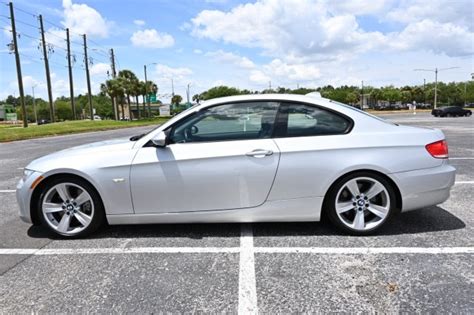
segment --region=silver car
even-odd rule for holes
[[[323,213],[339,228],[351,234],[364,235],[378,230],[396,214],[444,202],[448,197],[455,178],[455,170],[448,162],[448,150],[444,135],[440,130],[402,126],[388,122],[349,106],[315,96],[285,95],[267,95],[239,96],[215,99],[191,108],[146,134],[124,139],[94,143],[65,150],[37,159],[28,165],[17,187],[17,197],[20,207],[20,216],[26,223],[41,224],[64,237],[78,237],[91,233],[105,223],[118,224],[220,222],[318,221]]]

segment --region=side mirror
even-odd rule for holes
[[[167,143],[167,137],[165,133],[166,132],[161,131],[154,137],[151,140],[154,145],[158,147],[165,147]]]

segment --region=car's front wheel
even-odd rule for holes
[[[381,228],[390,219],[397,209],[395,193],[391,184],[383,177],[376,174],[365,172],[357,172],[344,177],[337,181],[332,187],[328,194],[325,205],[328,212],[328,216],[332,223],[344,231],[354,235],[367,235],[372,233]]]
[[[39,212],[39,217],[43,225],[55,233],[65,237],[83,237],[95,231],[104,221],[104,210],[102,202],[98,193],[87,181],[74,177],[69,178],[65,177],[59,177],[50,181],[43,187],[43,191],[40,195],[38,208]]]

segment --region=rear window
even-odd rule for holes
[[[278,129],[276,132],[276,137],[292,137],[313,136],[328,135],[343,134],[347,132],[351,125],[351,121],[339,114],[318,107],[302,104],[290,103],[286,103],[281,105],[278,121]]]

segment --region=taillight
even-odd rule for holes
[[[436,142],[426,145],[426,149],[434,158],[438,158],[443,159],[448,158],[449,154],[448,153],[448,146],[446,140],[441,140]]]

